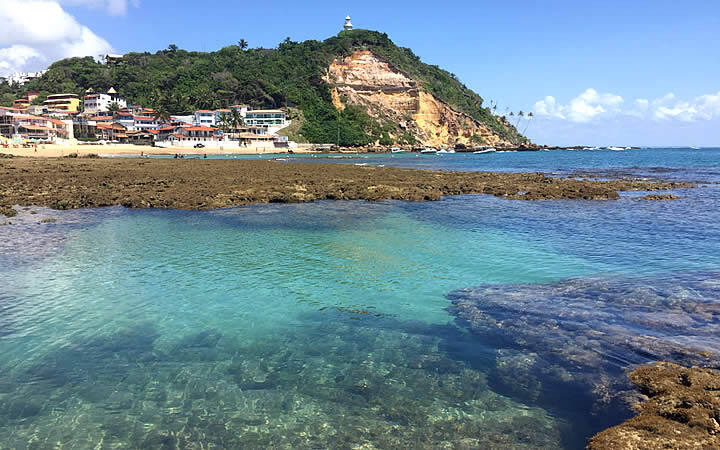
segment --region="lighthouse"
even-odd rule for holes
[[[351,22],[351,18],[348,14],[345,19],[344,30],[348,31],[353,29],[353,25]]]

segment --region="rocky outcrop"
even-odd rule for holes
[[[532,402],[544,394],[544,386],[563,386],[563,390],[588,397],[595,411],[622,409],[624,404],[634,403],[634,395],[623,373],[629,366],[656,361],[670,361],[688,366],[720,367],[720,285],[717,272],[688,272],[656,277],[606,278],[575,278],[547,284],[485,285],[453,291],[447,295],[453,304],[447,309],[483,343],[497,346],[496,368],[490,375],[491,382],[506,392]]]
[[[471,138],[478,135],[486,144],[498,147],[513,146],[510,142],[502,138],[486,126],[467,115],[456,111],[423,88],[421,84],[396,69],[369,50],[358,50],[346,58],[333,61],[327,71],[325,79],[331,86],[333,102],[337,109],[342,110],[348,105],[360,106],[374,118],[399,124],[401,130],[407,131],[421,144],[435,147],[450,146],[460,143],[467,145],[472,144]]]
[[[605,430],[591,439],[588,449],[593,450],[615,449],[619,450],[684,449],[720,449],[720,373],[711,369],[689,368],[670,363],[659,363],[654,365],[640,367],[631,373],[630,379],[649,400],[636,404],[637,416],[617,426]]]

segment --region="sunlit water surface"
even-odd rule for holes
[[[561,383],[540,379],[536,387],[544,395],[528,399],[509,387],[513,374],[497,370],[502,349],[473,335],[449,310],[448,292],[479,285],[551,283],[570,277],[622,277],[642,275],[650,287],[655,278],[720,270],[720,214],[717,207],[720,150],[632,150],[622,154],[554,153],[441,156],[420,165],[415,156],[369,158],[368,163],[461,170],[543,170],[566,174],[590,170],[601,176],[627,175],[702,180],[703,187],[675,192],[683,198],[669,202],[640,201],[636,192],[613,202],[558,201],[518,202],[474,194],[427,203],[322,202],[299,205],[263,205],[205,212],[108,209],[59,212],[34,207],[0,230],[0,448],[347,448],[367,447],[578,448],[595,432],[630,415],[627,409],[598,413],[582,402],[566,401]],[[42,217],[57,217],[57,223],[38,223]],[[509,156],[510,165],[494,159]]]

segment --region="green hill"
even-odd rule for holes
[[[414,138],[401,130],[394,122],[371,117],[361,108],[352,105],[338,112],[332,102],[329,85],[322,78],[331,62],[339,56],[346,56],[358,49],[368,49],[400,71],[421,83],[424,89],[453,108],[484,124],[496,134],[515,144],[528,142],[510,124],[499,122],[483,104],[483,99],[464,85],[453,75],[437,67],[425,64],[410,49],[397,47],[384,33],[364,30],[344,31],[324,41],[294,42],[287,39],[275,49],[244,49],[239,45],[232,45],[213,52],[190,52],[171,46],[155,53],[127,53],[120,64],[110,66],[96,62],[90,57],[65,59],[52,64],[44,76],[23,86],[22,91],[33,89],[40,93],[39,102],[51,93],[72,92],[82,96],[89,87],[100,93],[113,87],[131,103],[149,106],[175,114],[188,113],[197,109],[214,109],[240,103],[258,106],[296,108],[303,119],[298,131],[308,142],[331,143],[340,138],[340,145],[363,145],[378,141],[388,144],[394,142],[413,143]],[[19,96],[21,89],[5,85],[4,89]],[[0,90],[0,95],[6,103],[11,98]]]

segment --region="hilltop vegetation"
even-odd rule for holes
[[[100,93],[112,87],[130,102],[152,107],[173,114],[188,113],[197,109],[213,109],[240,103],[270,107],[293,107],[302,112],[303,122],[298,132],[309,142],[338,142],[342,145],[363,145],[378,141],[389,145],[393,140],[412,144],[413,137],[402,132],[395,123],[372,118],[359,107],[350,106],[339,112],[333,107],[329,86],[322,78],[333,59],[351,54],[355,49],[369,49],[410,77],[419,81],[426,90],[455,109],[476,119],[507,140],[520,144],[527,141],[511,126],[501,124],[483,104],[483,99],[464,85],[453,75],[437,67],[424,64],[410,49],[397,47],[384,33],[363,30],[344,31],[324,41],[293,42],[288,38],[275,49],[245,49],[245,41],[209,53],[184,51],[173,45],[155,53],[127,53],[120,64],[110,66],[96,62],[91,57],[66,59],[54,63],[43,77],[24,86],[8,88],[15,96],[28,89],[38,90],[40,102],[50,93],[72,92],[82,96],[89,87]],[[0,99],[8,102],[7,92],[0,91]]]

